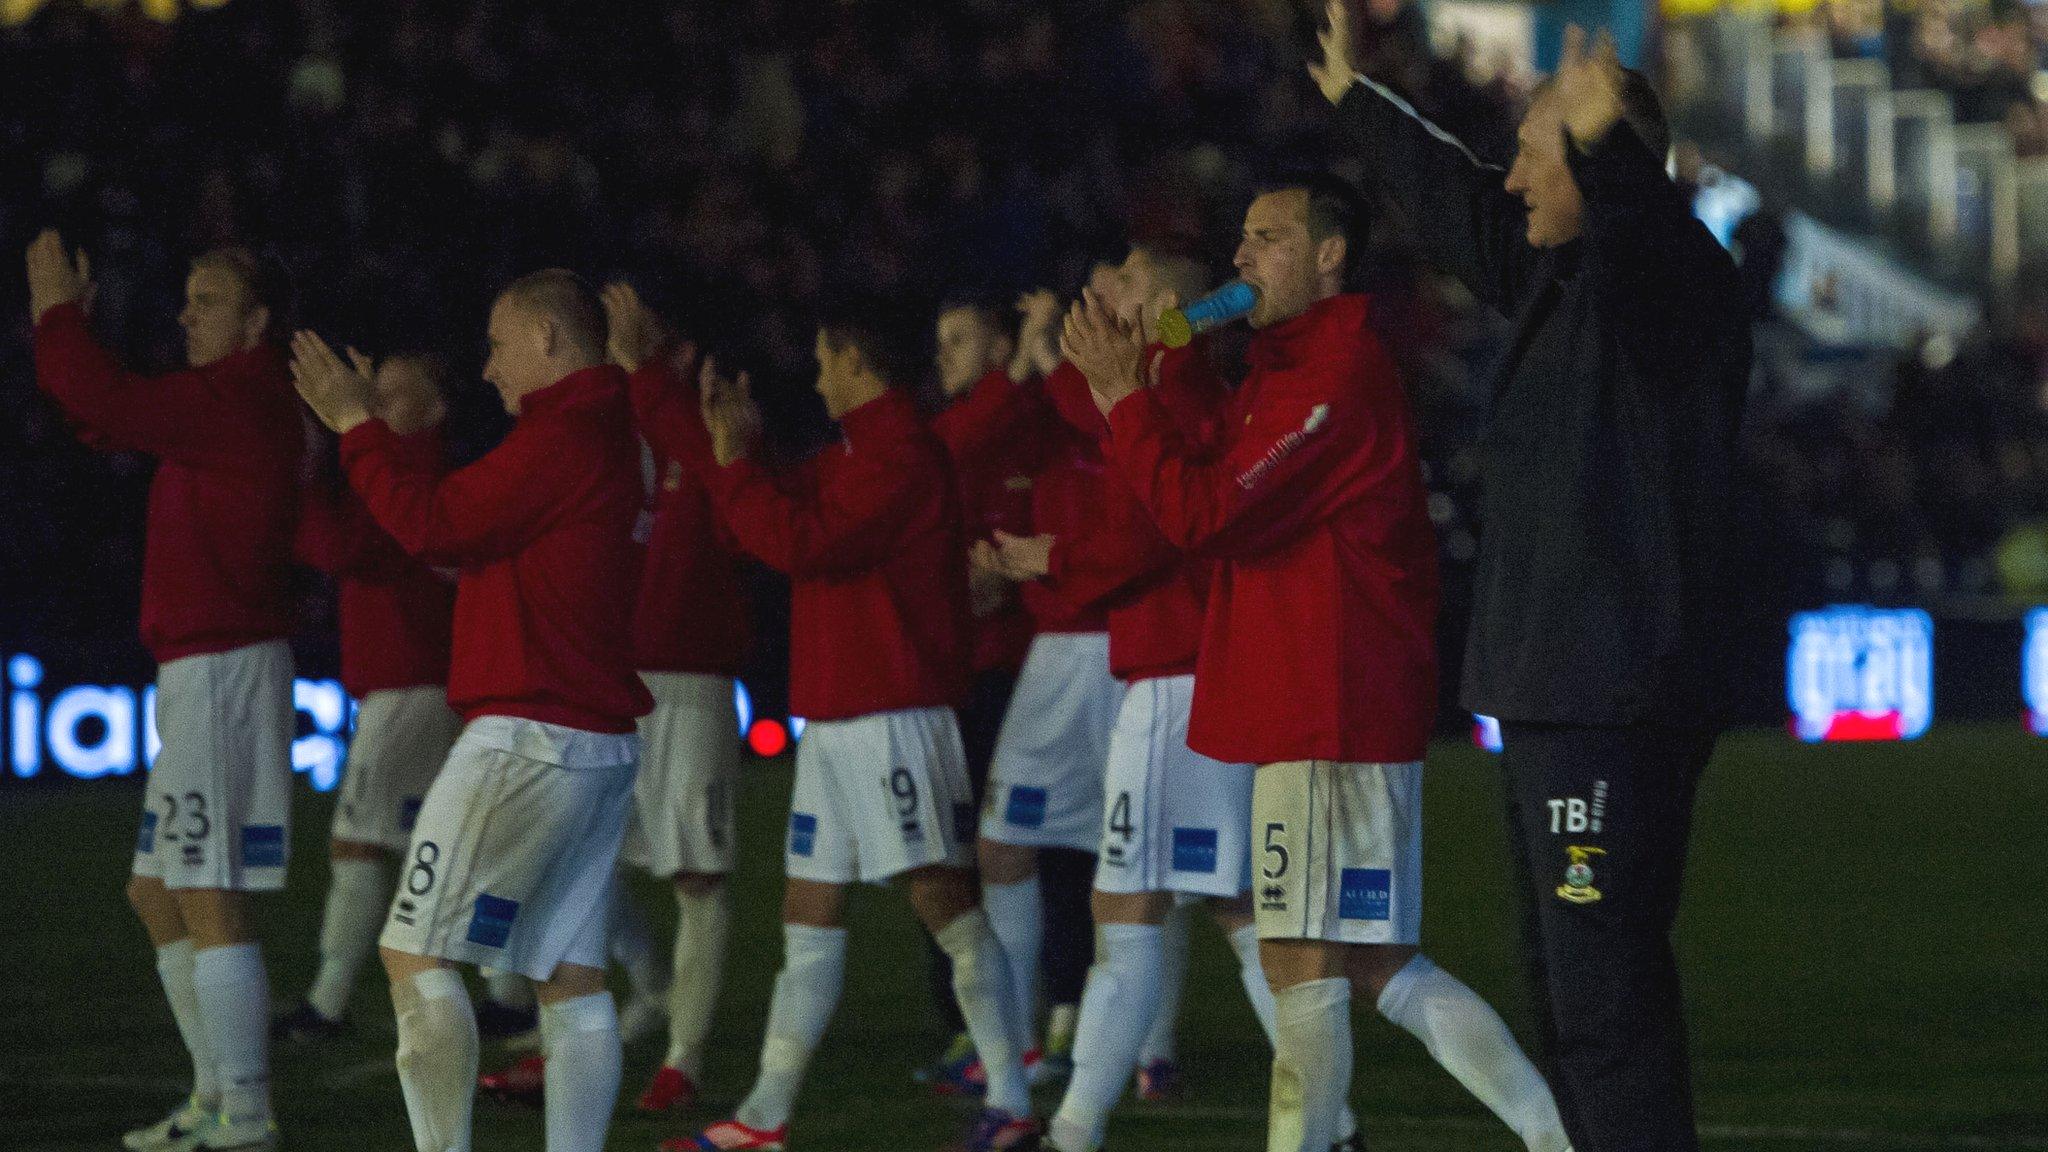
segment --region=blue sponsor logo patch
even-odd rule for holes
[[[1218,862],[1218,833],[1216,829],[1174,827],[1173,832],[1173,848],[1172,867],[1174,871],[1193,873],[1215,874]]]
[[[491,948],[503,948],[507,941],[520,907],[519,902],[486,894],[478,894],[474,905],[473,914],[466,936],[467,941]]]
[[[399,831],[409,834],[414,828],[423,804],[423,797],[407,797],[402,800],[399,817]]]
[[[1390,919],[1390,872],[1384,869],[1348,869],[1342,869],[1339,905],[1339,914],[1342,919],[1383,921]]]
[[[1040,828],[1045,820],[1047,805],[1047,791],[1042,788],[1022,786],[1012,786],[1009,791],[1004,820],[1013,826],[1025,828]]]
[[[817,824],[817,817],[813,814],[792,812],[790,819],[789,852],[793,855],[809,857],[814,853]]]
[[[150,854],[153,850],[158,820],[158,814],[146,809],[142,814],[137,841],[136,851],[141,854]]]
[[[241,857],[244,867],[281,867],[285,865],[285,829],[280,825],[244,825],[241,830]]]

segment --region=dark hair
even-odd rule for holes
[[[601,300],[589,283],[571,270],[560,268],[548,268],[525,275],[515,280],[501,292],[500,297],[555,320],[579,350],[600,360],[606,355],[608,328]]]
[[[1660,98],[1648,78],[1637,70],[1624,68],[1621,98],[1623,119],[1659,162],[1663,162],[1671,146],[1671,135],[1667,117]],[[1531,93],[1529,103],[1532,107],[1552,90],[1555,78],[1546,78]]]
[[[1283,174],[1261,182],[1255,190],[1258,195],[1298,190],[1307,194],[1306,223],[1311,244],[1319,244],[1332,236],[1342,236],[1346,242],[1344,283],[1350,286],[1370,238],[1373,220],[1372,206],[1341,178],[1323,171],[1309,171],[1290,175]]]
[[[884,303],[841,303],[829,309],[821,316],[818,327],[829,349],[837,353],[849,347],[855,348],[870,371],[892,385],[909,379],[907,354],[899,342],[906,327],[898,311]]]
[[[283,264],[273,253],[257,251],[243,245],[228,245],[207,250],[192,258],[191,268],[195,271],[205,268],[223,271],[236,278],[249,295],[252,306],[262,306],[269,310],[269,320],[265,332],[265,340],[280,342],[291,329],[293,296],[290,276]]]

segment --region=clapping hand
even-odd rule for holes
[[[751,395],[751,384],[749,374],[742,370],[734,379],[719,374],[714,357],[706,357],[699,373],[700,402],[704,421],[712,439],[715,460],[721,468],[751,454],[761,435],[762,417]]]
[[[1144,349],[1143,334],[1135,322],[1115,316],[1092,290],[1084,290],[1083,299],[1075,303],[1066,317],[1061,344],[1062,353],[1086,376],[1098,407],[1107,414],[1117,403],[1145,385],[1143,370]]]
[[[1057,367],[1060,359],[1059,336],[1060,307],[1058,297],[1050,290],[1041,288],[1020,295],[1016,303],[1020,324],[1016,350],[1008,370],[1011,379],[1020,383],[1034,375],[1047,376]]]
[[[608,328],[608,353],[611,360],[629,373],[636,372],[646,363],[659,355],[671,338],[661,318],[644,303],[633,286],[623,281],[616,281],[605,286],[600,294]]]
[[[348,348],[346,363],[317,333],[302,329],[292,337],[290,368],[299,393],[321,422],[336,433],[343,434],[371,418],[374,364],[368,356],[352,347]]]
[[[1017,536],[997,529],[993,534],[993,551],[1000,568],[1012,579],[1020,582],[1047,576],[1050,571],[1050,556],[1056,537],[1050,534],[1041,534],[1030,536]]]
[[[59,232],[47,228],[39,234],[26,251],[26,268],[32,321],[39,322],[47,310],[74,301],[89,310],[94,290],[88,257],[81,248],[74,259],[67,254]]]

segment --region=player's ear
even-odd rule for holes
[[[537,316],[534,323],[535,348],[543,358],[551,358],[556,352],[560,343],[560,335],[557,323],[551,316]]]
[[[1343,234],[1339,233],[1327,237],[1316,246],[1316,263],[1319,274],[1326,275],[1341,272],[1344,267],[1348,253],[1348,240]]]
[[[243,340],[244,347],[252,347],[262,342],[269,329],[271,321],[271,311],[267,305],[257,304],[245,314]]]

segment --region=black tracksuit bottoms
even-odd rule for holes
[[[1515,868],[1527,973],[1540,1031],[1539,1057],[1576,1152],[1696,1152],[1697,1147],[1680,979],[1670,937],[1680,900],[1697,783],[1712,753],[1715,735],[1708,731],[1653,726],[1601,727],[1506,723],[1503,734],[1511,860]]]

